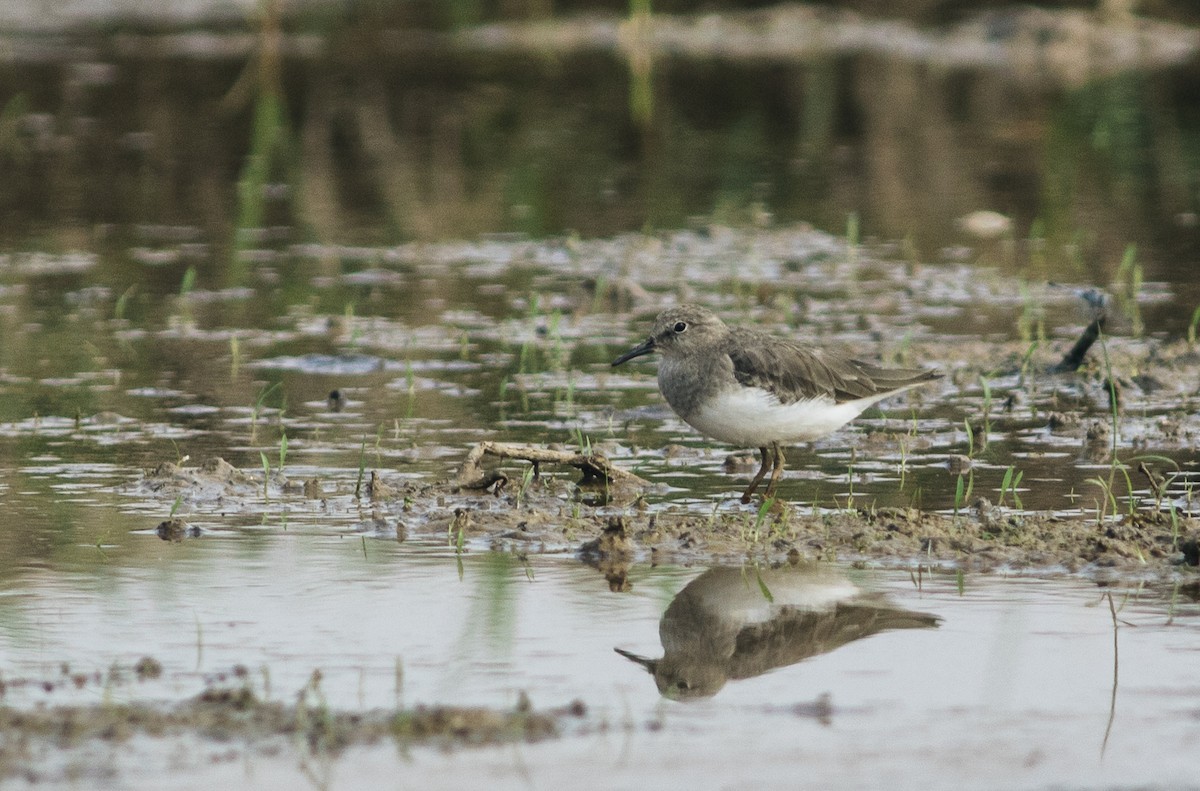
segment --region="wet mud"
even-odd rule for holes
[[[1196,565],[1200,428],[1200,345],[1171,318],[1185,308],[1170,283],[1143,280],[1138,270],[1118,271],[1107,287],[1026,280],[986,261],[1027,245],[1013,238],[968,266],[951,250],[929,265],[906,260],[889,244],[852,245],[806,226],[748,229],[713,227],[588,241],[507,239],[401,245],[388,250],[385,268],[372,269],[377,306],[406,304],[393,281],[447,284],[412,301],[411,314],[361,317],[297,309],[270,330],[220,329],[175,320],[132,337],[134,343],[165,344],[186,361],[216,361],[167,379],[174,385],[130,389],[130,411],[150,400],[150,419],[129,418],[109,410],[74,417],[38,416],[1,425],[5,436],[100,446],[124,444],[137,453],[168,436],[177,457],[156,450],[145,473],[107,489],[153,517],[139,529],[174,543],[271,525],[388,539],[435,538],[465,552],[492,545],[532,552],[578,553],[605,565],[610,584],[620,591],[628,562],[813,559],[958,565],[962,568],[1173,573]],[[613,356],[643,336],[656,312],[683,299],[704,304],[735,321],[888,365],[937,369],[941,380],[891,400],[810,447],[790,448],[777,502],[737,505],[736,494],[755,470],[754,454],[708,442],[677,420],[655,390],[653,365],[637,361],[614,371]],[[37,388],[64,388],[76,379],[40,379]],[[226,358],[197,350],[227,347]],[[73,486],[73,467],[56,474]],[[207,394],[210,381],[229,385]]]
[[[96,768],[55,768],[46,754],[81,749],[88,745],[122,745],[144,736],[160,740],[185,740],[189,749],[203,753],[222,745],[221,760],[272,755],[289,748],[309,757],[335,758],[349,747],[392,741],[400,748],[431,745],[446,748],[540,741],[560,736],[564,730],[585,721],[587,709],[579,700],[560,708],[536,710],[523,694],[514,709],[502,710],[479,707],[427,706],[407,708],[336,711],[325,705],[320,690],[321,673],[317,672],[294,704],[262,699],[251,686],[245,668],[231,670],[228,681],[210,685],[196,697],[173,704],[111,703],[104,705],[47,705],[30,709],[0,706],[0,778],[13,778],[31,784],[95,780]],[[162,673],[156,660],[146,657],[127,676],[145,679],[148,665]],[[78,688],[92,682],[111,690],[115,681],[71,676],[68,682]],[[35,684],[50,691],[60,680],[11,680],[14,685]]]
[[[478,447],[466,456],[458,477],[430,483],[395,479],[373,472],[366,493],[376,528],[402,539],[411,535],[444,536],[452,546],[482,545],[525,552],[574,552],[603,571],[615,590],[620,590],[629,564],[640,562],[704,563],[739,562],[749,558],[777,562],[803,560],[951,564],[971,570],[1166,572],[1197,566],[1200,520],[1173,510],[1138,510],[1101,519],[1022,511],[997,505],[982,496],[952,515],[894,507],[807,508],[782,502],[760,502],[741,507],[732,489],[728,500],[703,514],[688,506],[651,507],[649,488],[639,477],[623,473],[611,481],[598,472],[612,467],[602,455],[506,445],[501,460],[484,472]],[[192,469],[165,464],[149,472],[139,486],[171,496],[237,497],[264,490],[251,473],[239,472],[219,458]],[[163,540],[179,541],[201,533],[175,517],[156,528]],[[545,465],[554,461],[584,470],[582,480],[545,474]]]

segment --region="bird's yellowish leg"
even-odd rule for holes
[[[749,503],[754,492],[765,475],[772,458],[768,456],[769,447],[761,447],[759,449],[761,460],[761,466],[741,498],[741,502],[745,504]]]
[[[773,468],[771,477],[764,495],[765,499],[773,497],[784,467],[785,459],[782,449],[778,443],[772,443]]]

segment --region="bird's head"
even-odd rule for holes
[[[729,331],[724,322],[709,310],[699,305],[686,304],[663,311],[657,316],[651,334],[645,341],[614,360],[612,365],[616,366],[634,358],[657,351],[665,355],[685,354],[691,349],[706,346],[718,340]]]

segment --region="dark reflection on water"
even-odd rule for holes
[[[941,622],[939,616],[908,610],[892,604],[879,594],[864,592],[837,568],[823,564],[769,568],[745,567],[716,567],[695,578],[675,596],[661,618],[659,632],[665,655],[657,659],[645,658],[617,647],[617,653],[643,666],[653,677],[660,693],[669,698],[682,700],[712,697],[729,681],[754,677],[793,664],[887,630],[933,628]]]
[[[1062,63],[1003,68],[957,64],[933,67],[910,54],[828,52],[794,60],[657,55],[648,74],[638,72],[636,59],[585,45],[550,55],[518,47],[488,48],[486,35],[437,38],[350,17],[323,33],[275,39],[276,20],[251,34],[201,39],[125,35],[95,38],[0,64],[0,164],[0,232],[9,247],[75,247],[131,240],[140,259],[179,263],[180,251],[161,249],[184,238],[194,262],[225,270],[228,247],[271,247],[301,241],[378,243],[506,231],[589,236],[687,224],[700,215],[727,222],[808,221],[841,233],[852,213],[860,218],[858,233],[906,240],[906,254],[924,261],[972,236],[960,221],[975,210],[997,210],[1015,221],[1009,232],[974,231],[1010,240],[985,249],[984,257],[1027,273],[1108,283],[1128,243],[1140,245],[1147,278],[1189,283],[1198,246],[1196,181],[1200,152],[1195,65],[1118,73],[1084,58],[1064,77]],[[630,98],[640,80],[647,82],[652,113],[640,113]]]

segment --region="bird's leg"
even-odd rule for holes
[[[741,502],[745,504],[749,503],[754,492],[765,475],[771,460],[768,455],[769,447],[761,447],[759,449],[761,460],[761,466],[741,498]]]
[[[780,446],[778,443],[772,443],[773,468],[771,477],[764,495],[767,499],[773,497],[779,480],[782,474],[785,461],[784,455]]]

